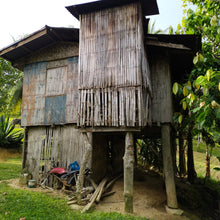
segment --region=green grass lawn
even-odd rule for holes
[[[77,219],[81,220],[92,219],[96,220],[109,219],[121,220],[126,219],[130,220],[135,219],[145,219],[143,218],[136,218],[132,216],[127,216],[116,213],[104,213],[98,212],[82,214],[80,212],[76,212],[66,205],[66,200],[62,199],[43,193],[35,192],[24,190],[18,190],[13,189],[6,184],[1,182],[0,193],[0,219],[5,220],[3,219],[15,220],[26,217],[26,219],[31,220],[47,220],[45,219],[52,220],[64,220],[62,219],[68,220]]]
[[[197,145],[197,142],[198,144],[197,140],[193,140],[193,148],[194,152],[205,153],[206,153],[206,147],[205,143],[202,142]],[[216,157],[220,157],[220,145],[216,144],[217,145],[213,148],[212,153],[212,155]]]
[[[47,193],[36,192],[28,190],[20,189],[15,189],[11,187],[7,184],[7,179],[15,178],[19,176],[21,171],[21,157],[13,159],[7,159],[3,161],[0,161],[0,180],[5,180],[0,182],[0,220],[17,220],[24,217],[28,220],[68,220],[72,219],[83,220],[106,220],[110,219],[117,220],[124,220],[147,219],[145,218],[137,218],[132,216],[115,213],[105,213],[96,211],[92,213],[88,213],[82,214],[79,212],[74,211],[66,204],[67,200],[59,198]]]
[[[11,179],[16,178],[20,175],[21,171],[21,164],[22,158],[20,157],[16,158],[12,158],[3,160],[5,161],[0,162],[0,181],[3,180]]]
[[[197,174],[198,177],[205,177],[206,167],[206,165],[205,154],[203,153],[194,152],[194,161],[195,167]],[[211,179],[218,181],[220,181],[220,171],[213,169],[216,167],[220,167],[220,163],[216,157],[214,156],[212,156],[211,159],[210,167],[211,175]]]

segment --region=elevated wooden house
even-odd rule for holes
[[[22,110],[22,126],[26,127],[26,132],[23,157],[23,168],[27,168],[32,174],[35,179],[39,180],[39,174],[45,173],[49,170],[52,163],[57,165],[66,167],[75,160],[82,164],[83,156],[86,152],[88,143],[93,150],[87,165],[93,169],[94,179],[99,180],[108,173],[116,174],[124,171],[125,211],[132,212],[132,204],[133,178],[133,156],[134,140],[142,135],[149,136],[156,135],[162,138],[164,169],[168,207],[177,208],[177,203],[174,179],[172,155],[172,139],[171,134],[173,109],[173,102],[171,90],[172,82],[182,79],[191,71],[193,55],[200,45],[200,40],[197,36],[187,35],[152,35],[147,33],[147,24],[146,15],[158,14],[158,10],[156,0],[105,0],[67,7],[68,11],[80,21],[80,30],[69,28],[55,28],[47,26],[24,39],[0,51],[0,56],[11,61],[14,66],[24,71]]]

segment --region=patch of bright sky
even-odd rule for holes
[[[155,30],[159,29],[164,30],[171,26],[175,29],[174,30],[176,29],[177,25],[182,23],[183,11],[182,5],[182,1],[180,0],[157,0],[158,5],[159,9],[159,15],[155,15],[150,17],[150,18],[152,22],[155,21]]]
[[[94,0],[2,0],[0,6],[0,48],[6,47],[14,42],[12,38],[17,39],[27,34],[30,34],[40,29],[46,25],[57,27],[79,27],[79,22],[64,8],[67,6],[86,2],[90,2]],[[171,25],[175,28],[177,27],[178,23],[181,23],[182,16],[182,7],[181,9],[182,1],[180,0],[157,0],[160,13],[160,15],[151,16],[151,19],[156,21],[155,28],[163,30],[167,28]]]

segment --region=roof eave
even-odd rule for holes
[[[57,41],[74,42],[78,42],[79,38],[79,29],[71,28],[60,28],[45,26],[45,27],[31,34],[23,39],[16,42],[0,50],[0,56],[7,60],[13,62],[18,59],[27,55],[45,46]],[[70,33],[75,33],[76,36],[72,36],[72,34]]]
[[[79,20],[79,15],[81,14],[85,14],[97,11],[103,10],[109,8],[117,7],[129,4],[136,2],[141,2],[143,10],[143,15],[146,16],[159,14],[159,10],[158,8],[157,1],[155,0],[101,0],[103,1],[99,0],[98,1],[87,3],[69,6],[66,7],[66,8],[73,16]]]

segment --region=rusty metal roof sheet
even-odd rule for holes
[[[78,42],[79,40],[79,29],[71,28],[62,28],[46,26],[41,29],[33,33],[21,40],[12,44],[7,47],[0,50],[0,56],[12,62],[31,53],[44,47],[54,42],[62,41],[67,42]]]
[[[156,0],[100,0],[98,1],[87,3],[76,5],[68,6],[66,7],[69,12],[75,17],[78,19],[80,14],[86,14],[92,12],[101,10],[125,5],[135,2],[141,2],[144,16],[151,15],[159,14],[159,12]]]

